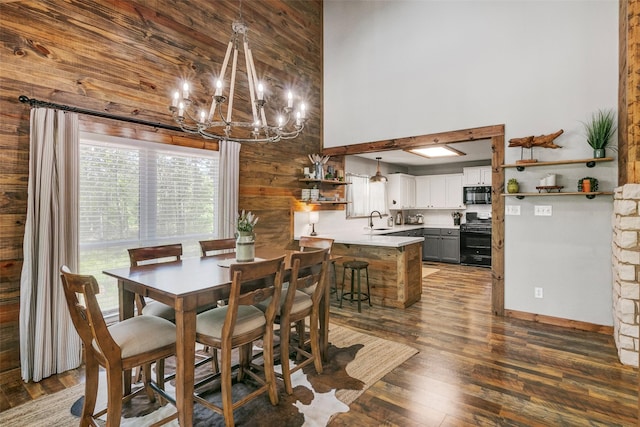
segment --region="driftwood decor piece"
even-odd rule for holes
[[[509,147],[521,147],[521,160],[516,161],[517,164],[524,163],[534,163],[538,161],[533,158],[533,147],[552,148],[561,148],[561,146],[555,144],[553,141],[563,133],[563,129],[561,129],[554,133],[545,135],[535,136],[530,136],[518,138],[513,138],[509,140]],[[523,159],[523,149],[526,148],[530,150],[530,159]]]

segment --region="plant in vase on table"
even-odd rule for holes
[[[236,222],[236,260],[239,262],[252,262],[255,258],[255,235],[254,228],[259,219],[250,212],[246,212],[243,209]]]

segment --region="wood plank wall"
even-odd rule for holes
[[[620,24],[619,39],[619,88],[618,117],[618,137],[619,159],[618,184],[622,185],[630,183],[640,183],[640,0],[623,0],[619,2],[620,7],[619,20]]]
[[[26,211],[29,146],[29,107],[18,102],[19,95],[172,125],[168,109],[171,91],[184,76],[197,85],[195,92],[209,96],[213,94],[209,85],[212,73],[218,73],[231,32],[231,22],[238,17],[239,1],[203,0],[180,2],[165,0],[63,2],[59,1],[18,1],[0,3],[0,163],[0,335],[0,373],[19,367],[19,337],[18,332],[19,286],[22,263],[22,244]],[[321,152],[322,79],[322,4],[320,0],[243,0],[242,16],[248,27],[256,68],[261,77],[281,92],[289,85],[295,85],[309,105],[308,126],[303,136],[296,140],[267,145],[243,145],[241,152],[240,191],[240,208],[254,211],[261,218],[257,228],[258,243],[286,247],[292,240],[292,209],[303,185],[297,181],[304,166],[309,166],[307,154]],[[151,141],[217,150],[217,143],[147,127],[81,116],[81,128],[92,132],[135,137]]]

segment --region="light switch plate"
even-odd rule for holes
[[[520,215],[520,205],[507,205],[505,208],[505,214],[508,215]]]
[[[535,205],[534,208],[534,215],[537,216],[552,216],[552,206],[548,205]]]

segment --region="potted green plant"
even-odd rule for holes
[[[591,120],[584,124],[587,138],[587,143],[594,149],[594,158],[605,158],[605,148],[609,143],[616,129],[615,118],[615,114],[613,110],[600,110],[593,114]]]
[[[508,193],[518,193],[519,191],[519,185],[518,181],[514,178],[512,178],[508,180],[507,189]]]

